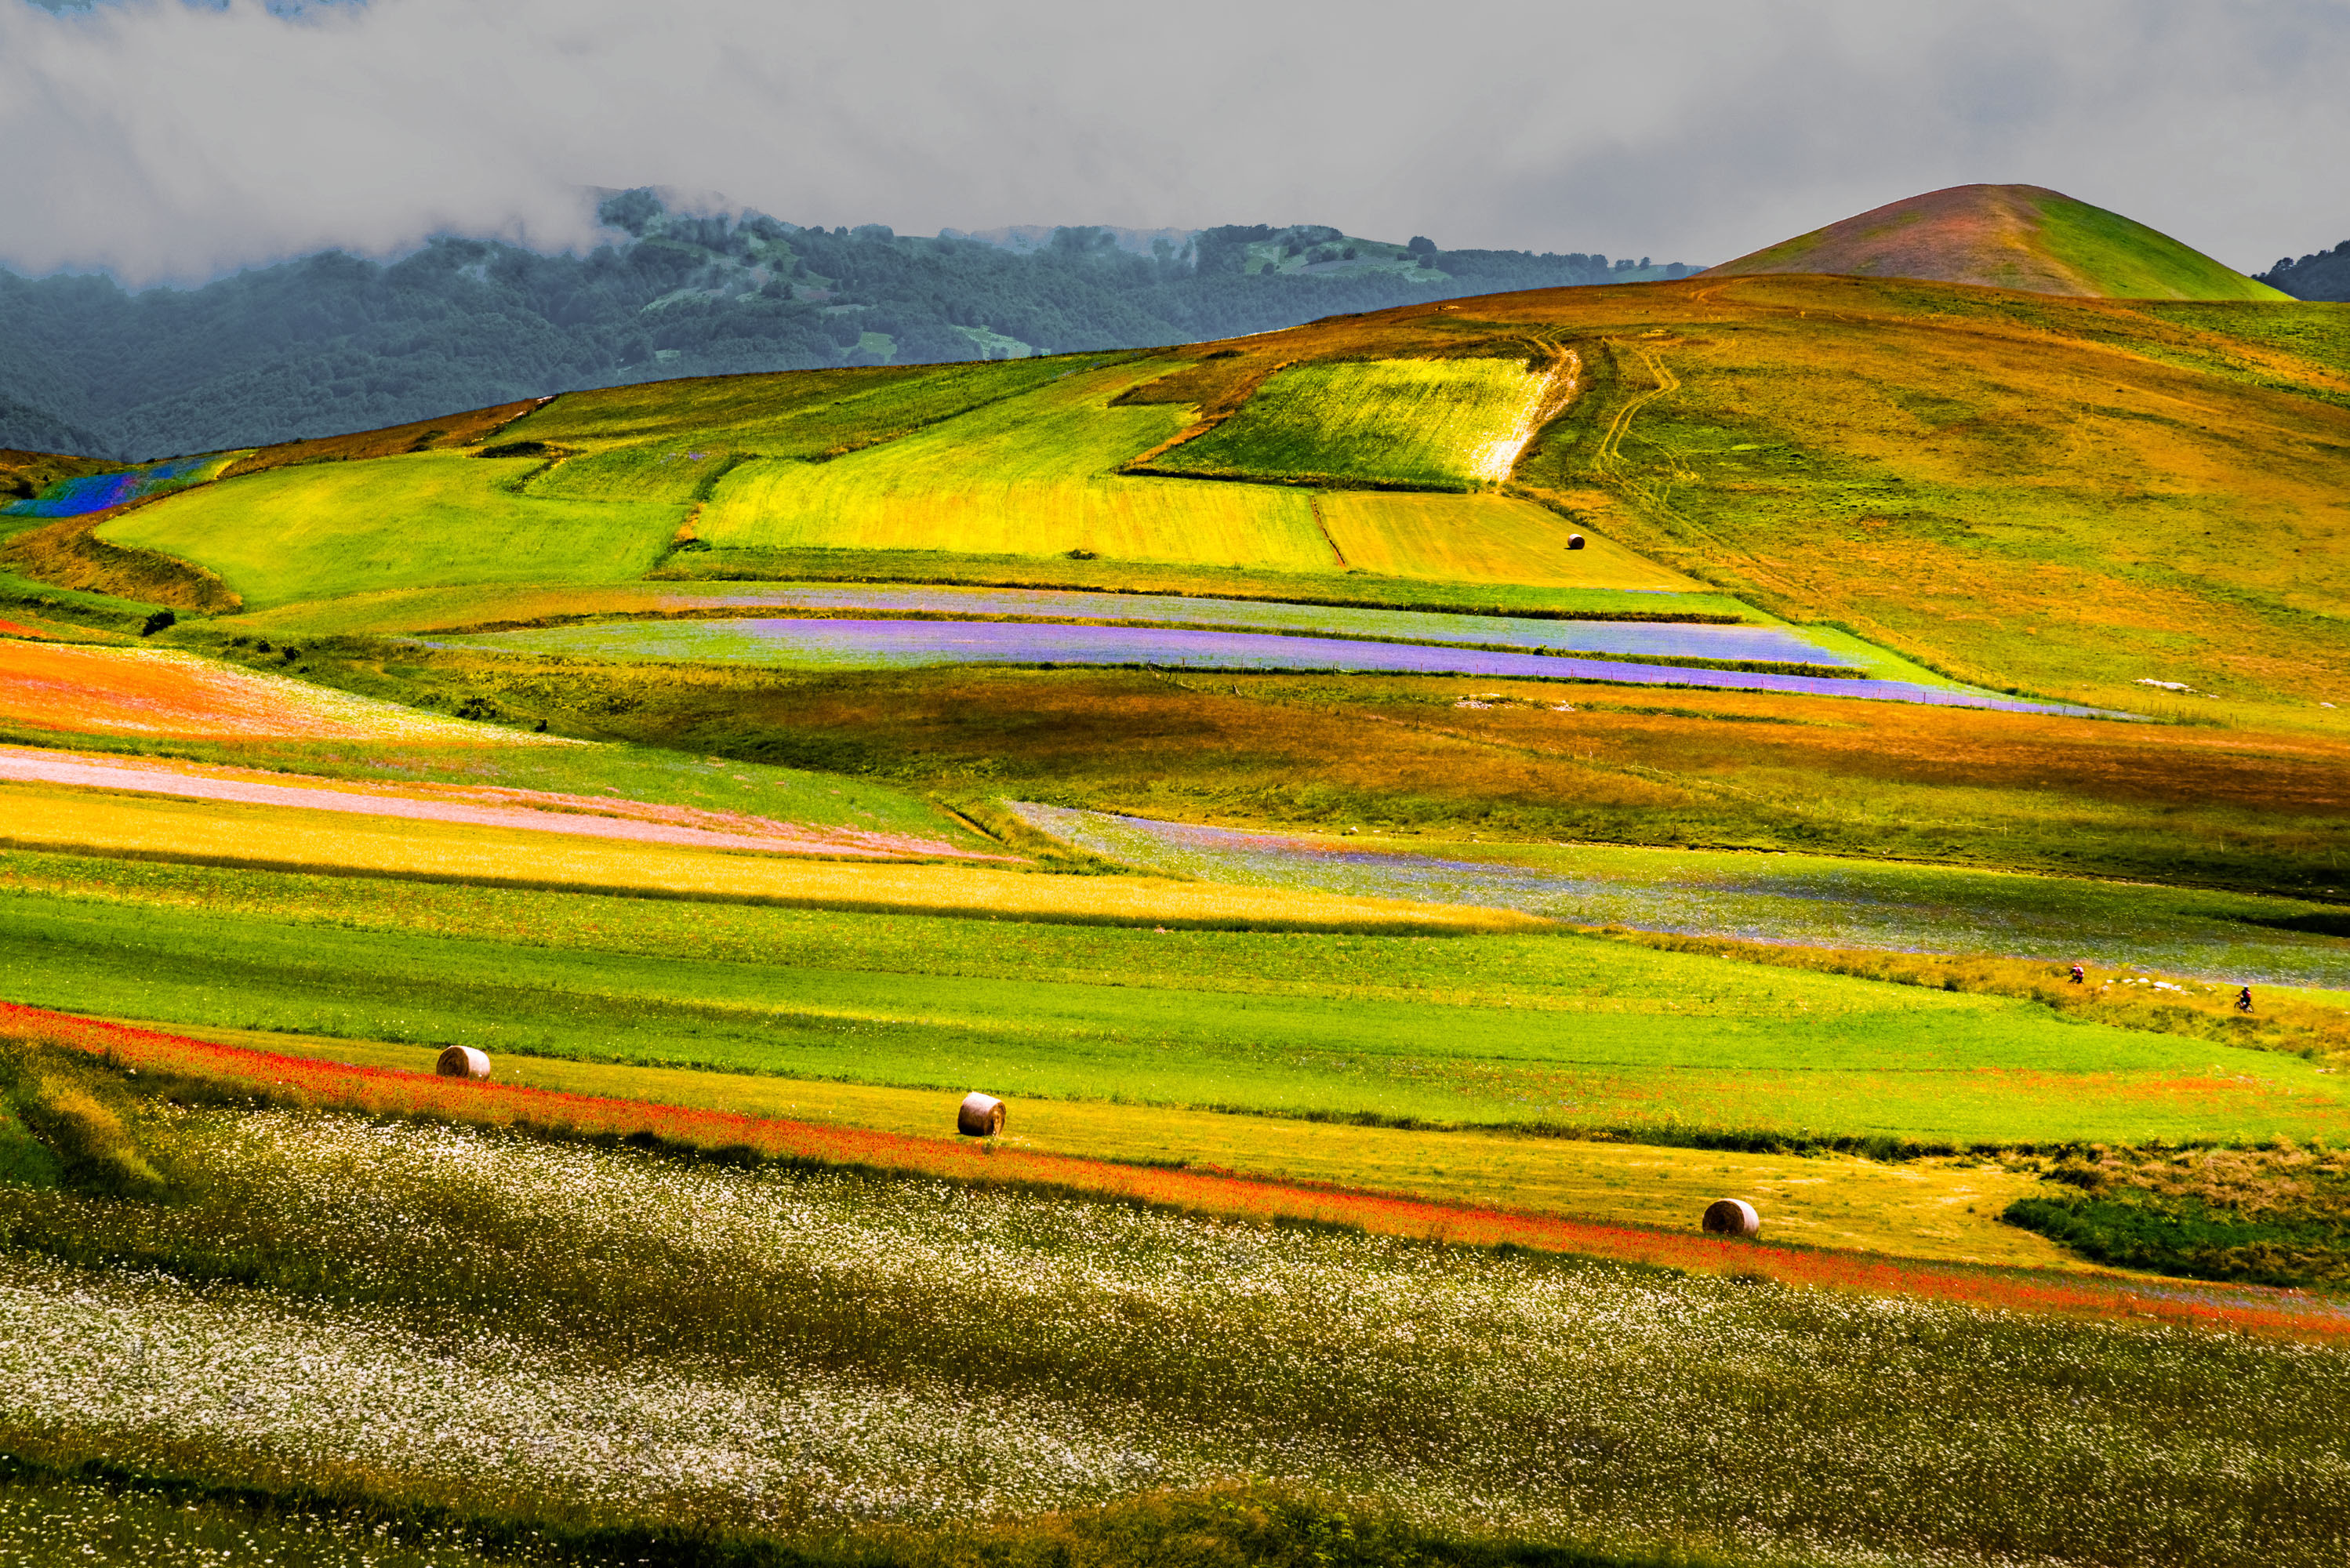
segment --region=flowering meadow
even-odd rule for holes
[[[318,686],[265,670],[241,669],[172,649],[70,646],[0,637],[0,722],[68,732],[250,740],[324,739],[471,745],[572,744],[558,738],[461,721]]]
[[[2296,900],[1973,869],[1811,857],[1588,845],[1442,844],[1321,834],[1255,832],[1023,803],[1014,809],[1035,826],[1096,854],[1145,868],[1208,880],[1512,909],[1575,923],[1776,943],[2089,961],[2100,966],[2141,968],[2231,986],[2248,983],[2350,990],[2350,952],[2338,939],[2291,926],[2321,908]]]
[[[121,1467],[265,1489],[290,1477],[388,1511],[567,1524],[679,1521],[746,1539],[946,1529],[1233,1481],[1308,1489],[1397,1512],[1437,1540],[1536,1538],[1634,1556],[1669,1547],[1733,1563],[2301,1564],[2336,1561],[2350,1539],[2328,1501],[2350,1474],[2335,1414],[2350,1396],[2350,1359],[2332,1345],[2151,1322],[2152,1297],[2107,1296],[2108,1321],[2028,1311],[2043,1303],[1827,1287],[1752,1268],[1715,1274],[1558,1256],[1473,1235],[1430,1238],[1098,1199],[1047,1187],[678,1156],[456,1125],[149,1102],[139,1132],[179,1196],[162,1202],[0,1187],[0,1424],[57,1453],[81,1444]]]
[[[608,659],[741,662],[805,670],[908,669],[954,663],[1147,666],[1180,669],[1453,674],[1765,691],[2022,711],[2083,713],[2089,710],[2010,698],[1971,689],[1896,680],[1689,667],[1321,637],[1169,628],[1029,622],[772,618],[734,621],[629,622],[486,633],[461,639],[434,638],[432,645]],[[1803,662],[1844,662],[1806,647]]]

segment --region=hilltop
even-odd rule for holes
[[[1702,275],[1721,277],[1772,274],[1824,274],[1949,282],[2045,294],[2112,298],[2274,300],[2286,296],[2130,219],[2042,187],[1977,184],[1950,188],[1896,202],[1717,265]]]

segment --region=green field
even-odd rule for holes
[[[1463,358],[1309,364],[1284,370],[1268,379],[1234,415],[1150,462],[1151,472],[1337,484],[1366,483],[1466,491],[1506,479],[1520,449],[1536,427],[1553,391],[1550,373],[1530,370],[1523,359]]]
[[[696,526],[701,540],[716,549],[823,547],[952,551],[1048,556],[1081,550],[1110,557],[1309,571],[1336,566],[1303,493],[1272,488],[1178,483],[1118,476],[1111,471],[1179,431],[1181,411],[1167,406],[1112,407],[1112,398],[1152,372],[1116,367],[1071,374],[1041,389],[884,445],[821,463],[778,460],[738,467],[721,483]]]
[[[26,1003],[141,1018],[954,1090],[982,1083],[1007,1094],[1441,1124],[1638,1129],[1667,1141],[1719,1131],[1989,1143],[2333,1136],[2350,1128],[2350,1104],[2304,1061],[2064,1021],[2032,1005],[1564,938],[1319,938],[1079,929],[446,888],[263,873],[82,864],[79,898],[30,889],[68,861],[11,856],[17,875],[0,945],[0,993]]]
[[[473,583],[595,583],[639,576],[660,558],[682,514],[678,507],[642,502],[581,502],[516,495],[508,488],[540,466],[536,458],[490,459],[443,453],[419,453],[369,462],[284,468],[192,491],[121,516],[100,531],[109,542],[182,556],[217,572],[254,609],[335,596],[419,587]]]

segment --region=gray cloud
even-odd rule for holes
[[[382,0],[278,15],[256,0],[201,6],[146,0],[64,11],[0,0],[0,262],[22,271],[107,267],[132,282],[193,278],[329,245],[390,254],[438,232],[502,236],[549,249],[594,243],[584,187],[650,184],[710,191],[799,223],[886,223],[910,234],[1033,221],[1155,225],[1313,220],[1375,236],[1714,261],[1912,192],[1975,180],[2041,182],[2128,213],[2245,268],[2350,237],[2350,191],[2335,171],[2350,133],[2350,0],[2002,0],[1887,5],[1881,0],[1688,0],[1669,7],[1535,0],[1326,4],[1200,0],[1180,8],[1088,0],[868,0],[847,7],[740,0]]]

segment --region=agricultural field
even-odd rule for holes
[[[1232,416],[1150,461],[1147,471],[1218,478],[1469,490],[1505,481],[1525,443],[1570,396],[1575,370],[1561,361],[1494,358],[1344,362],[1299,366],[1273,375]]]
[[[100,538],[118,545],[186,557],[218,574],[251,607],[419,586],[477,583],[602,582],[639,576],[657,561],[681,517],[681,508],[648,502],[542,499],[513,492],[542,462],[529,457],[498,459],[431,452],[351,462],[287,467],[231,480],[130,513],[100,527]]]
[[[136,467],[13,452],[0,614],[0,1560],[198,1563],[1291,1568],[2337,1563],[2350,1358],[2350,316],[2224,287],[2116,214],[2007,190],[1998,212],[1949,192],[1686,281],[1451,300],[1182,348],[690,380],[547,395],[419,424]],[[1961,281],[1783,271],[1909,272],[1922,244]],[[955,1132],[973,1090],[1010,1116]]]

